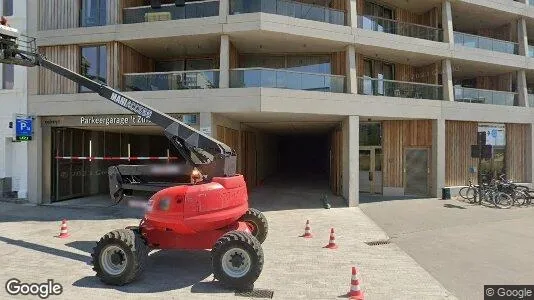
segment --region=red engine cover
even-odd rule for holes
[[[203,184],[171,187],[160,191],[151,198],[151,207],[145,214],[145,225],[151,228],[151,230],[171,231],[177,234],[186,235],[219,229],[231,225],[241,217],[248,209],[248,198],[246,185],[242,174],[231,177],[215,177],[211,182]]]

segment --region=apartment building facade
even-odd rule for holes
[[[464,185],[478,167],[471,155],[470,145],[476,144],[477,132],[485,131],[494,149],[493,158],[481,164],[484,172],[494,174],[505,172],[515,182],[533,183],[534,102],[534,60],[534,34],[534,7],[527,2],[504,0],[498,3],[487,0],[453,1],[429,0],[400,1],[348,0],[301,1],[275,0],[230,0],[191,2],[184,7],[176,7],[176,1],[108,0],[82,0],[78,1],[40,0],[39,5],[28,8],[28,32],[36,37],[39,50],[51,60],[118,89],[160,110],[171,114],[233,147],[239,154],[238,167],[252,189],[267,178],[298,170],[306,174],[325,173],[332,192],[343,196],[350,206],[358,205],[360,194],[440,196],[443,188]],[[29,163],[37,169],[29,174],[29,201],[41,203],[107,192],[106,168],[111,164],[140,162],[113,160],[118,157],[158,157],[162,160],[177,156],[156,127],[71,82],[45,70],[30,69],[28,75],[28,111],[37,117],[34,140],[29,145]]]
[[[0,74],[0,145],[0,198],[27,198],[27,182],[28,174],[27,169],[28,155],[27,157],[28,145],[26,142],[14,142],[15,138],[13,125],[16,115],[27,115],[27,68],[10,65],[0,64],[1,71]],[[0,13],[9,19],[9,25],[18,29],[24,34],[26,31],[26,1],[0,0]]]

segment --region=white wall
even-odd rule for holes
[[[26,142],[16,143],[10,142],[13,135],[13,129],[8,128],[9,122],[13,121],[14,114],[18,113],[23,114],[27,113],[27,67],[15,66],[14,71],[14,90],[0,90],[0,178],[11,177],[13,182],[12,190],[17,191],[20,198],[26,198],[27,196],[28,155]],[[14,0],[14,11],[13,16],[7,16],[8,20],[11,27],[17,28],[22,33],[26,33],[26,1]],[[0,67],[0,84],[2,81],[2,72]],[[3,16],[2,6],[0,1],[0,12]]]

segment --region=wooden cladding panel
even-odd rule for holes
[[[39,0],[39,30],[49,30],[71,28],[78,27],[79,23],[80,1],[66,0]]]
[[[331,8],[339,10],[348,11],[347,4],[347,0],[331,0],[333,1],[329,1],[329,5],[327,5]]]
[[[473,166],[477,167],[477,160],[471,157],[471,145],[475,145],[477,142],[477,132],[478,124],[474,122],[446,121],[446,146],[445,150],[446,156],[446,186],[453,186],[466,185],[469,178],[473,179],[476,183],[476,177],[469,173],[469,168]]]
[[[236,130],[226,127],[218,125],[217,128],[217,139],[221,141],[227,145],[231,148],[237,150],[239,147],[239,132]]]
[[[486,28],[478,29],[476,33],[478,35],[507,41],[511,41],[512,39],[512,28],[511,24],[505,24],[505,25],[495,28]]]
[[[528,137],[529,133],[529,124],[506,124],[506,153],[505,160],[507,177],[514,182],[529,182],[528,175],[528,162],[529,164],[528,155],[528,148],[527,144],[529,141]]]
[[[415,73],[414,80],[412,81],[417,82],[431,84],[440,84],[439,81],[438,76],[441,72],[441,67],[442,69],[441,63],[434,63],[429,65],[415,68]]]
[[[332,192],[336,195],[342,195],[342,163],[343,155],[342,132],[339,128],[331,133],[330,140],[330,187]]]
[[[393,121],[385,121],[382,123],[383,131],[383,141],[382,141],[384,157],[383,174],[383,185],[387,187],[403,187],[404,183],[403,179],[404,149],[410,147],[415,147],[428,148],[432,146],[432,120],[395,120]]]
[[[412,81],[415,76],[415,67],[409,65],[397,63],[395,65],[395,80],[402,81]]]
[[[398,7],[395,11],[395,19],[402,22],[417,24],[432,27],[438,28],[440,23],[441,15],[441,8],[435,7],[426,12],[422,14],[418,14]]]
[[[242,169],[244,177],[247,183],[247,188],[254,188],[257,184],[257,169],[256,162],[257,151],[256,146],[257,148],[256,133],[247,131],[241,131],[241,144],[240,153],[243,157],[242,161],[243,163]]]
[[[78,93],[78,85],[72,81],[64,77],[54,73],[44,68],[39,68],[39,94],[61,94]],[[80,48],[76,45],[68,45],[64,46],[39,47],[40,53],[44,54],[49,60],[73,71],[79,72],[80,68]]]
[[[123,74],[130,73],[136,73],[153,72],[155,68],[154,61],[131,48],[121,43],[114,43],[115,45],[109,48],[116,49],[117,53],[117,60],[113,61],[118,62],[119,66],[115,66],[113,69],[119,71],[112,77],[107,78],[114,78],[115,82],[115,86],[123,88]],[[110,61],[108,57],[108,65]],[[108,75],[110,71],[108,67]]]
[[[331,54],[331,58],[332,72],[333,75],[341,75],[345,76],[346,74],[346,53],[345,51],[341,51],[339,52],[335,52]]]
[[[502,91],[512,91],[512,73],[501,74],[503,75],[491,76],[482,76],[476,77],[476,88],[481,89],[495,90]]]
[[[229,53],[230,57],[229,59],[230,69],[240,68],[239,67],[239,53],[237,49],[233,43],[231,42],[230,41],[230,46]]]

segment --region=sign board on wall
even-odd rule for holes
[[[506,146],[506,132],[504,124],[486,123],[479,123],[478,128],[478,132],[486,132],[486,145],[499,146]]]
[[[135,115],[85,115],[81,116],[69,116],[47,117],[43,117],[41,124],[44,127],[105,127],[128,126],[150,126],[154,125],[145,118]],[[169,114],[173,117],[193,127],[197,127],[198,123],[198,114]]]
[[[28,141],[32,140],[33,130],[33,121],[32,117],[26,116],[17,115],[15,119],[15,140],[18,141]]]

